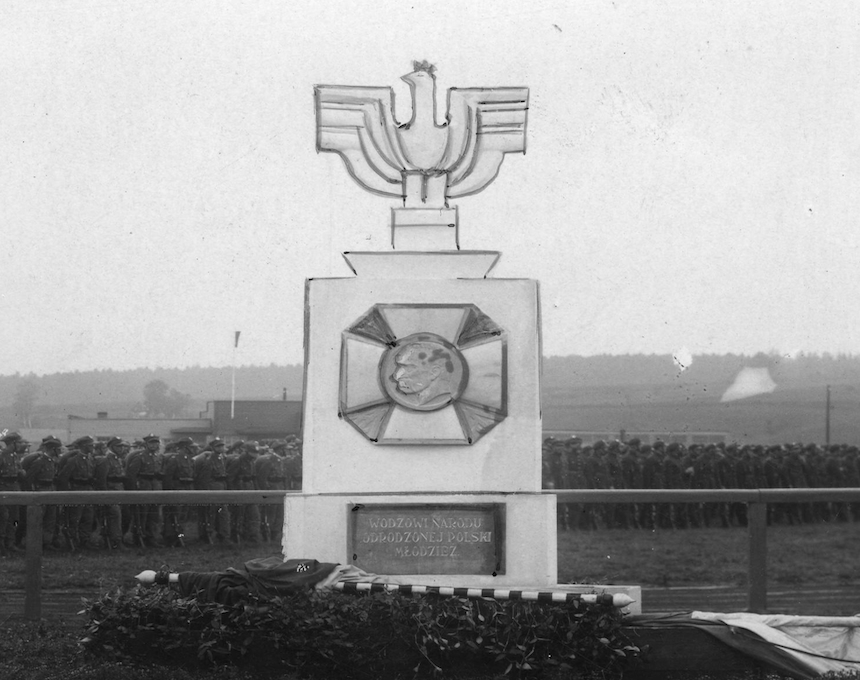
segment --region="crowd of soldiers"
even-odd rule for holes
[[[860,488],[860,451],[857,446],[840,445],[792,444],[767,446],[714,443],[704,445],[656,442],[652,445],[634,438],[627,441],[599,441],[586,446],[577,436],[566,439],[545,439],[543,446],[543,488],[570,489],[675,489]],[[559,505],[558,518],[560,529],[643,529],[747,526],[746,503],[703,503],[582,504],[568,503]],[[768,523],[773,524],[790,524],[860,521],[860,503],[828,502],[768,503]]]
[[[46,436],[32,453],[30,441],[11,431],[0,438],[0,491],[183,490],[288,490],[301,488],[301,441],[294,436],[283,441],[226,443],[217,437],[202,446],[188,437],[166,442],[154,434],[130,443],[116,436],[103,443],[85,435],[65,446],[57,437]],[[804,444],[770,445],[644,443],[637,439],[584,444],[578,437],[543,441],[543,486],[549,489],[684,489],[860,488],[860,451],[857,446]],[[225,544],[278,541],[283,521],[283,505],[118,505],[43,505],[42,541],[44,550],[170,546],[185,545],[187,523],[196,521],[198,541]],[[746,504],[717,502],[687,503],[589,504],[568,502],[559,505],[558,520],[560,529],[673,529],[746,526]],[[860,521],[860,503],[814,502],[768,504],[768,523],[785,524]],[[22,551],[26,528],[24,507],[0,505],[0,557]]]
[[[129,443],[118,436],[102,443],[89,436],[79,437],[65,447],[57,437],[47,436],[32,453],[31,443],[15,431],[0,437],[0,491],[63,491],[260,490],[287,490],[301,487],[301,441],[293,436],[283,441],[226,443],[217,437],[202,446],[186,436],[166,443],[153,434]],[[133,545],[144,547],[185,545],[187,524],[197,523],[196,537],[202,542],[224,544],[278,542],[283,522],[283,505],[151,505],[43,505],[42,544],[44,550],[117,549]],[[8,557],[22,550],[27,530],[25,507],[0,505],[0,556]]]

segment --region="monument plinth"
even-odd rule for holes
[[[306,289],[306,376],[302,494],[287,497],[285,542],[292,554],[316,555],[321,560],[349,563],[397,578],[409,576],[427,585],[552,585],[556,584],[555,496],[541,494],[540,357],[538,284],[534,280],[484,278],[498,257],[498,253],[458,251],[427,253],[350,253],[345,256],[357,275],[351,278],[309,280]]]
[[[345,252],[353,276],[306,281],[303,491],[286,499],[284,542],[289,554],[354,565],[398,583],[466,587],[557,588],[556,496],[541,492],[540,362],[541,358],[539,290],[537,280],[490,278],[499,252],[458,250],[458,211],[448,200],[480,191],[496,177],[505,154],[525,151],[527,88],[450,89],[445,124],[436,124],[434,67],[416,63],[414,72],[404,77],[413,92],[412,120],[397,125],[391,88],[317,86],[317,150],[338,153],[362,188],[403,202],[391,212],[392,252]],[[589,592],[590,587],[570,587],[575,592]]]

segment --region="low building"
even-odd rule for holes
[[[154,434],[164,439],[175,439],[186,435],[199,442],[205,441],[212,431],[212,421],[208,418],[109,418],[107,413],[101,413],[95,418],[83,417],[72,415],[68,416],[67,427],[67,443],[88,434],[99,441],[106,441],[113,437],[120,437],[129,441],[141,438],[149,434]]]
[[[213,434],[227,441],[240,439],[249,440],[282,439],[290,435],[300,435],[302,419],[302,402],[282,400],[244,400],[232,402],[228,400],[215,400],[207,403],[207,411],[200,415],[211,420]]]
[[[96,440],[105,441],[117,436],[130,441],[141,438],[148,434],[154,434],[164,439],[176,439],[187,435],[200,444],[216,436],[226,441],[278,439],[300,434],[302,418],[302,402],[281,400],[214,400],[207,403],[207,410],[197,418],[109,418],[107,412],[100,412],[95,418],[68,415],[66,439],[69,443],[84,435],[93,436]]]

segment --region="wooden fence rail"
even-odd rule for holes
[[[748,507],[748,611],[762,613],[767,611],[767,504],[775,503],[860,502],[860,488],[818,488],[814,489],[751,489],[699,490],[683,489],[661,490],[642,489],[632,490],[597,489],[577,490],[572,489],[544,490],[545,494],[555,495],[558,503],[600,504],[675,503],[745,503]],[[25,618],[38,620],[41,616],[42,513],[44,505],[133,505],[162,504],[166,505],[259,504],[282,504],[286,495],[302,493],[298,491],[88,491],[0,492],[0,505],[27,506]]]
[[[27,524],[25,560],[26,564],[24,617],[36,621],[41,618],[42,528],[43,507],[47,505],[162,505],[200,505],[229,504],[236,505],[283,504],[286,494],[300,492],[274,491],[170,491],[58,491],[36,492],[0,492],[0,505],[26,506],[26,518]]]

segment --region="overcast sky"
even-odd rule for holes
[[[527,155],[507,157],[495,182],[477,196],[459,199],[462,248],[502,251],[494,277],[529,277],[541,280],[545,354],[670,353],[685,347],[692,353],[860,352],[860,251],[860,5],[853,2],[676,2],[536,0],[374,2],[124,2],[8,0],[0,5],[0,214],[4,263],[0,293],[0,374],[149,366],[230,365],[234,330],[242,330],[238,363],[301,363],[303,283],[307,277],[350,276],[341,251],[387,249],[390,200],[369,194],[352,182],[336,154],[316,154],[312,86],[320,83],[395,87],[399,121],[410,117],[407,85],[400,80],[415,59],[436,63],[441,103],[448,87],[526,85],[531,89]]]

